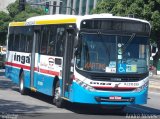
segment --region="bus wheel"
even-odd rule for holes
[[[58,108],[62,108],[64,105],[64,101],[61,97],[61,95],[60,82],[58,81],[57,80],[55,88],[53,92],[54,93],[53,96],[53,102]]]
[[[24,86],[24,72],[22,72],[20,76],[19,86],[19,90],[22,95],[25,95],[27,92],[27,90]]]

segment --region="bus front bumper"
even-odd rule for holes
[[[114,105],[122,105],[139,104],[146,104],[147,102],[148,92],[148,88],[145,88],[139,92],[127,91],[98,91],[100,90],[91,91],[87,90],[76,83],[74,81],[70,89],[70,94],[69,98],[71,102],[81,103],[94,104]]]

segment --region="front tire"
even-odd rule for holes
[[[61,92],[60,83],[61,82],[57,81],[53,92],[53,102],[58,108],[62,108],[64,105],[64,101],[61,97]]]
[[[22,95],[23,95],[27,94],[27,90],[24,86],[24,72],[22,72],[20,76],[19,83],[19,90],[21,94]]]

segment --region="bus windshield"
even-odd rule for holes
[[[136,34],[126,35],[113,35],[102,33],[94,33],[80,32],[79,43],[80,41],[77,51],[78,52],[76,56],[76,65],[78,69],[85,71],[93,72],[114,73],[122,73],[126,74],[133,73],[146,73],[148,70],[148,62],[149,52],[148,37],[142,36],[136,36]]]

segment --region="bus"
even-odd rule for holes
[[[139,104],[146,104],[147,102],[149,75],[149,48],[150,44],[149,39],[151,27],[149,21],[134,18],[115,16],[111,14],[96,14],[92,15],[79,16],[73,15],[49,15],[32,17],[23,22],[13,22],[9,24],[8,32],[7,49],[5,71],[5,75],[18,85],[21,94],[26,94],[28,90],[42,93],[53,97],[53,103],[58,107],[62,107],[65,103],[63,102],[68,101],[74,103],[89,104],[124,107],[128,105]]]

